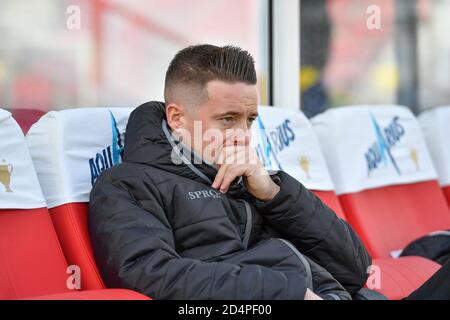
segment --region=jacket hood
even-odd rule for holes
[[[217,169],[214,165],[201,161],[194,164],[191,159],[199,158],[199,156],[174,136],[166,122],[165,103],[153,101],[144,104],[135,109],[130,115],[125,134],[125,142],[123,158],[123,162],[144,164],[188,178],[211,185],[217,173]],[[243,189],[242,179],[237,179],[231,189]]]

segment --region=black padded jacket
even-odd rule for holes
[[[107,286],[133,289],[156,299],[303,299],[307,288],[326,299],[348,299],[364,285],[371,260],[362,243],[351,227],[298,181],[281,171],[271,177],[280,185],[280,192],[269,202],[260,202],[246,191],[241,179],[237,179],[227,194],[222,194],[211,187],[217,170],[207,163],[193,164],[181,150],[179,141],[174,138],[166,124],[164,103],[149,102],[132,111],[126,130],[123,163],[105,171],[96,181],[90,196],[89,227],[97,263]]]

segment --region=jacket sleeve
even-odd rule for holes
[[[135,290],[155,299],[303,299],[306,291],[306,281],[304,276],[288,274],[257,265],[238,265],[220,262],[207,262],[181,257],[176,251],[171,228],[162,216],[164,212],[157,199],[148,199],[155,212],[150,212],[138,205],[129,191],[123,182],[105,180],[101,176],[91,193],[89,220],[89,228],[96,259],[107,287],[119,287]]]
[[[363,244],[350,225],[341,219],[317,197],[299,182],[284,172],[280,171],[272,178],[280,185],[280,190],[273,200],[262,202],[254,199],[254,205],[267,221],[272,226],[284,237],[294,243],[299,250],[323,267],[353,295],[364,286],[368,276],[367,269],[371,263],[371,259]]]

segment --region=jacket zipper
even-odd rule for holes
[[[248,247],[252,226],[252,214],[251,209],[249,204],[246,200],[242,200],[243,204],[244,202],[246,213],[247,218],[246,220],[246,224],[244,232],[243,243],[245,251]]]
[[[277,239],[281,241],[285,244],[294,252],[300,261],[304,266],[306,271],[307,281],[307,288],[313,291],[313,283],[311,267],[309,263],[305,257],[299,252],[295,246],[288,241],[284,239],[279,238]]]

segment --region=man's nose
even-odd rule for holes
[[[247,146],[250,144],[251,136],[251,131],[247,129],[236,129],[232,137],[232,143],[233,145],[242,146]]]

